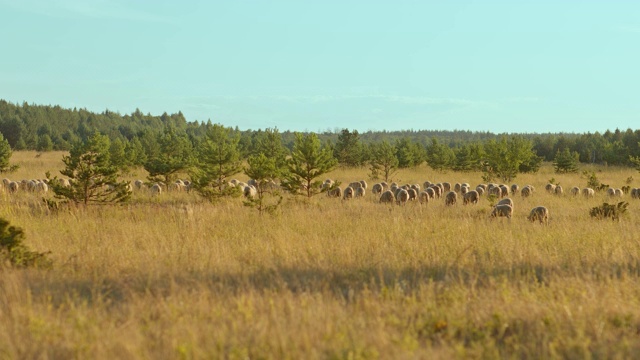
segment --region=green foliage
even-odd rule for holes
[[[556,173],[578,173],[579,154],[576,152],[570,152],[568,148],[566,148],[562,151],[557,152],[553,162],[554,169]]]
[[[255,180],[256,184],[256,196],[247,198],[244,203],[247,206],[257,209],[261,214],[264,212],[273,213],[277,210],[283,199],[276,182],[282,171],[278,166],[276,158],[263,154],[259,154],[247,158],[248,166],[244,170],[245,174],[250,178]]]
[[[398,167],[399,161],[396,155],[394,147],[386,141],[381,141],[383,142],[370,144],[370,175],[371,179],[376,180],[380,178],[384,179],[385,182],[390,182],[392,177],[396,172]]]
[[[52,151],[54,147],[54,146],[53,142],[51,138],[48,134],[44,134],[39,136],[38,137],[36,148],[36,150],[41,152]]]
[[[263,131],[257,132],[254,138],[253,155],[265,154],[274,159],[276,167],[279,171],[277,178],[282,177],[287,170],[287,156],[288,152],[282,142],[282,136],[277,128],[268,128]]]
[[[196,150],[197,154],[197,165],[191,172],[191,177],[194,189],[202,196],[210,201],[214,201],[223,196],[238,195],[237,188],[228,186],[227,179],[231,176],[238,173],[242,170],[240,157],[240,153],[238,148],[239,134],[230,128],[226,128],[219,124],[214,124],[207,132],[204,138],[199,143]]]
[[[50,183],[56,198],[63,199],[79,204],[101,204],[127,201],[131,194],[128,181],[118,181],[119,168],[111,162],[110,153],[110,142],[108,137],[96,133],[84,143],[77,143],[70,149],[70,154],[62,158],[65,168],[59,172],[70,179],[70,186],[64,186],[57,178],[51,179]]]
[[[481,167],[482,160],[484,157],[484,150],[481,144],[465,144],[454,150],[455,156],[452,167],[454,171],[458,171],[462,172],[479,170]]]
[[[419,144],[414,142],[409,138],[401,138],[396,141],[395,146],[396,152],[396,156],[398,160],[398,167],[402,168],[406,168],[418,166],[424,162],[426,157],[425,149]]]
[[[151,182],[161,182],[169,184],[176,180],[177,173],[185,171],[191,166],[192,160],[192,145],[185,133],[179,133],[176,129],[171,126],[164,127],[164,132],[158,135],[157,140],[158,149],[147,161],[144,165],[145,170],[149,172],[148,179]]]
[[[529,171],[537,171],[535,164],[541,161],[534,152],[532,142],[520,136],[510,136],[512,137],[503,136],[499,141],[491,140],[486,143],[484,147],[486,156],[483,166],[483,170],[487,179],[499,178],[506,182],[510,181],[516,177],[518,173]]]
[[[12,169],[9,163],[12,153],[11,147],[6,139],[0,133],[0,173],[9,171]]]
[[[297,194],[302,193],[308,197],[311,197],[319,192],[322,181],[316,179],[326,173],[334,169],[337,164],[337,160],[333,156],[332,152],[326,147],[323,148],[318,137],[315,133],[304,135],[300,133],[296,133],[295,141],[291,152],[291,156],[288,160],[288,171],[283,180],[282,186],[293,194]]]
[[[25,237],[22,229],[18,227],[10,226],[8,221],[4,218],[0,218],[0,258],[3,264],[7,264],[16,267],[28,267],[47,268],[51,267],[51,261],[47,256],[49,252],[44,253],[32,251],[23,243]]]
[[[427,164],[433,169],[437,171],[443,171],[451,167],[451,165],[454,161],[455,157],[455,154],[452,149],[448,146],[440,142],[436,138],[432,138],[430,144],[426,148],[427,160]]]
[[[582,174],[587,180],[587,187],[595,190],[599,190],[602,186],[603,185],[598,178],[594,172],[589,173],[589,172],[585,170]]]
[[[334,156],[342,166],[354,167],[362,165],[363,161],[363,146],[360,140],[357,129],[351,132],[347,129],[343,129],[339,135],[333,151]]]
[[[616,204],[609,204],[605,202],[600,206],[593,207],[589,212],[591,217],[599,219],[604,219],[609,218],[613,220],[619,220],[620,216],[625,213],[629,204],[628,202],[623,201]]]

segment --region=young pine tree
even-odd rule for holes
[[[261,214],[265,211],[271,213],[273,213],[281,203],[283,198],[280,193],[276,184],[275,180],[279,178],[282,173],[282,169],[278,167],[277,158],[262,153],[248,158],[248,166],[244,170],[245,174],[256,181],[256,196],[250,197],[245,201],[245,205],[257,209]]]
[[[312,196],[320,192],[320,186],[323,182],[317,179],[324,174],[334,169],[338,163],[329,149],[321,146],[320,140],[314,132],[307,135],[296,133],[294,144],[291,154],[291,158],[288,159],[288,172],[285,176],[282,186],[292,193],[297,194],[302,193],[310,198]]]
[[[96,133],[84,143],[79,142],[72,146],[69,155],[63,156],[64,169],[59,172],[70,179],[70,187],[65,187],[55,178],[50,182],[56,198],[63,199],[79,204],[87,205],[92,204],[101,204],[121,202],[128,200],[131,194],[129,182],[118,180],[120,169],[111,162],[110,153],[110,142],[107,136]]]

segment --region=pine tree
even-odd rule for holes
[[[119,171],[118,167],[112,164],[110,156],[110,142],[108,137],[96,133],[84,143],[78,142],[71,148],[70,154],[62,157],[65,168],[59,172],[70,179],[70,186],[65,188],[57,178],[52,179],[50,183],[56,198],[69,200],[77,204],[102,204],[127,201],[131,195],[129,182],[118,180]]]
[[[6,172],[12,170],[12,168],[9,163],[12,153],[12,151],[8,141],[7,141],[0,132],[0,172]]]
[[[370,161],[370,175],[372,179],[379,179],[381,176],[385,182],[389,182],[397,170],[399,162],[395,152],[396,151],[395,147],[390,144],[386,141],[375,144],[371,144],[370,149],[371,158]]]
[[[309,197],[313,196],[319,192],[322,181],[316,179],[322,175],[334,169],[337,164],[337,160],[333,156],[331,151],[327,147],[322,147],[320,141],[315,133],[304,135],[299,133],[295,133],[295,139],[293,148],[291,152],[291,158],[288,159],[288,169],[289,173],[286,175],[282,184],[286,189],[295,194],[302,193]]]
[[[433,169],[437,171],[443,171],[450,168],[455,158],[455,155],[452,149],[448,146],[439,142],[436,138],[432,138],[431,143],[426,147],[427,157],[427,164]]]
[[[195,169],[191,171],[191,177],[195,190],[202,196],[212,201],[222,196],[236,194],[235,188],[227,186],[227,179],[231,176],[238,173],[242,170],[240,157],[240,153],[238,147],[239,133],[230,128],[226,128],[219,124],[215,124],[209,128],[203,140],[199,143],[196,151],[198,156],[197,165]]]
[[[144,166],[145,170],[149,173],[148,178],[149,182],[162,182],[167,185],[171,183],[176,179],[177,173],[185,171],[191,166],[192,158],[192,145],[184,133],[179,134],[176,129],[170,126],[166,126],[163,133],[158,136],[157,143],[159,148],[157,153],[146,162]]]
[[[576,152],[570,152],[569,148],[564,148],[563,151],[558,150],[554,159],[553,164],[556,173],[574,173],[578,172],[579,154]]]
[[[334,148],[334,156],[341,165],[352,167],[360,166],[362,164],[363,154],[363,149],[357,129],[351,132],[347,129],[343,129],[339,135]]]
[[[248,166],[244,170],[245,174],[256,182],[256,196],[249,198],[245,201],[245,205],[256,208],[261,214],[265,211],[273,213],[281,203],[283,198],[279,191],[275,181],[283,171],[278,166],[276,157],[268,156],[263,153],[247,158]],[[269,202],[268,198],[273,198]]]

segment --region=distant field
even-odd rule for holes
[[[535,175],[519,175],[514,183],[535,185],[536,193],[526,200],[514,194],[515,210],[513,219],[489,219],[490,205],[484,196],[477,205],[446,207],[442,198],[423,206],[413,201],[404,207],[379,204],[373,195],[345,202],[319,195],[309,200],[287,197],[278,215],[262,215],[235,199],[212,205],[189,193],[168,193],[156,198],[145,192],[135,193],[130,204],[50,214],[41,204],[41,197],[30,193],[1,194],[0,216],[26,230],[27,244],[36,251],[51,251],[53,270],[0,270],[0,358],[49,358],[136,359],[140,358],[317,359],[578,358],[640,358],[640,200],[622,197],[632,204],[620,222],[592,220],[588,209],[610,199],[601,193],[591,200],[566,194],[569,187],[587,185],[580,174],[556,175],[548,164]],[[46,171],[59,176],[62,153],[15,152],[11,161],[21,166],[17,172],[3,175],[13,180],[43,178]],[[426,167],[401,171],[394,177],[398,183],[467,182],[474,186],[482,182],[480,173],[437,173]],[[621,188],[632,175],[631,187],[640,187],[640,174],[632,169],[591,167],[602,182]],[[367,169],[337,170],[325,176],[345,182],[367,179]],[[548,227],[526,220],[531,208],[544,204],[552,215]],[[545,193],[544,186],[552,177],[566,189],[563,197]],[[144,170],[134,170],[127,178],[145,178]]]

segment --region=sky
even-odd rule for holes
[[[0,98],[11,102],[83,108],[100,113],[107,109],[124,114],[138,110],[156,115],[181,111],[189,121],[207,121],[245,129],[274,128],[297,131],[376,130],[459,130],[532,133],[561,132],[580,133],[640,127],[640,1],[546,1],[485,1],[269,0],[198,1],[52,0],[0,0],[0,32],[3,40],[0,55]]]

